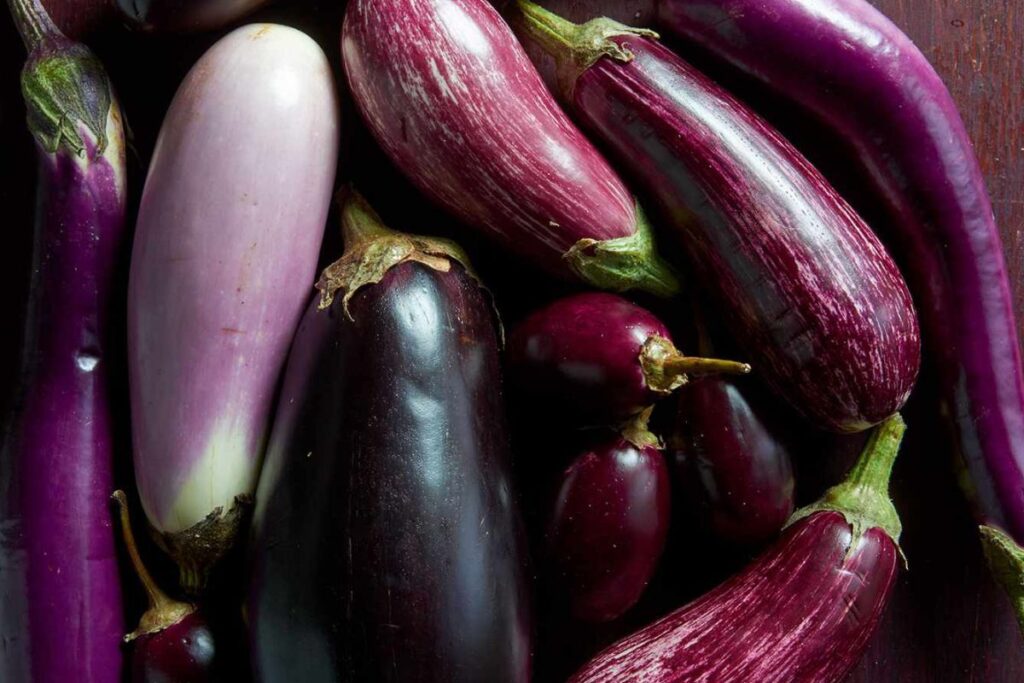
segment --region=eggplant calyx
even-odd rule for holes
[[[902,526],[898,513],[889,496],[889,486],[892,470],[906,427],[902,417],[896,413],[878,426],[871,435],[858,460],[843,482],[829,489],[820,500],[795,512],[787,523],[787,527],[802,519],[819,512],[830,511],[840,513],[851,527],[852,533],[847,555],[851,555],[856,551],[863,536],[870,529],[877,528],[885,532],[896,545],[905,566],[907,562],[899,545]]]
[[[1024,549],[1002,530],[983,524],[979,529],[984,553],[993,575],[1011,600],[1020,628],[1024,634]]]
[[[130,642],[142,636],[157,633],[177,624],[196,611],[196,605],[173,600],[162,591],[142,561],[131,526],[129,509],[126,494],[119,489],[112,496],[118,507],[123,539],[132,564],[149,600],[149,608],[141,617],[137,629],[123,637],[125,642]]]
[[[749,374],[752,368],[749,364],[726,360],[684,356],[670,340],[655,334],[647,339],[641,348],[639,360],[646,385],[650,390],[658,394],[666,395],[686,384],[693,378],[710,375],[725,374]]]
[[[345,199],[342,208],[342,225],[345,247],[343,256],[324,270],[316,285],[320,293],[319,309],[324,310],[331,306],[337,293],[341,290],[344,313],[349,320],[353,320],[349,307],[349,301],[360,288],[379,283],[391,269],[405,262],[417,262],[440,272],[450,272],[452,261],[458,262],[475,280],[479,281],[472,269],[467,255],[457,244],[447,239],[414,235],[397,232],[385,226],[378,215],[362,196],[352,190]]]
[[[579,240],[563,255],[573,272],[585,282],[600,289],[621,292],[633,289],[642,290],[664,298],[669,298],[679,293],[681,284],[671,268],[657,253],[652,229],[638,203],[636,210],[636,230],[632,235],[603,241],[587,238]]]
[[[512,20],[548,53],[553,57],[557,65],[558,88],[565,99],[570,101],[576,79],[600,59],[606,57],[625,63],[632,61],[634,56],[630,49],[611,39],[618,36],[636,36],[658,40],[658,34],[653,30],[631,27],[605,17],[599,17],[582,24],[576,24],[528,0],[517,0],[514,5]]]
[[[661,450],[665,448],[661,439],[649,430],[648,423],[655,407],[649,406],[623,424],[619,429],[621,436],[628,442],[639,449],[651,447]]]

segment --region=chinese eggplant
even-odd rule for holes
[[[616,424],[630,418],[695,377],[719,373],[743,374],[750,371],[750,365],[729,361],[684,356],[673,344],[667,327],[649,311],[615,294],[592,292],[564,297],[535,312],[517,326],[510,335],[507,351],[508,373],[520,394],[537,405],[539,410],[556,410],[599,425]]]
[[[905,403],[916,379],[921,353],[916,315],[905,282],[880,241],[816,169],[758,115],[653,39],[653,34],[599,18],[579,27],[525,0],[518,0],[515,24],[525,40],[535,41],[561,64],[559,90],[574,115],[628,168],[659,204],[668,225],[674,228],[688,255],[690,267],[716,301],[733,334],[761,376],[782,397],[819,426],[838,432],[859,432],[889,417]]]
[[[527,681],[530,674],[531,628],[525,549],[510,473],[510,457],[503,409],[495,316],[489,299],[454,243],[391,232],[358,195],[350,194],[341,212],[347,252],[321,278],[322,305],[309,309],[295,339],[257,499],[249,561],[247,612],[253,669],[257,681]]]
[[[176,94],[157,141],[140,206],[129,284],[129,363],[135,471],[144,510],[162,545],[181,567],[182,584],[190,593],[201,589],[211,566],[229,549],[247,519],[262,457],[274,394],[287,351],[315,273],[334,181],[338,139],[338,108],[329,63],[317,43],[301,32],[284,26],[259,24],[241,27],[220,40],[195,64]]]
[[[0,680],[12,683],[117,682],[123,665],[119,640],[124,628],[115,536],[107,500],[114,485],[114,457],[119,433],[112,404],[120,374],[115,342],[124,332],[113,329],[123,302],[122,264],[128,243],[125,225],[126,170],[121,112],[104,67],[88,48],[63,36],[38,0],[10,0],[12,13],[29,53],[20,82],[38,155],[38,181],[32,275],[21,375],[13,413],[3,426],[0,464]]]
[[[619,177],[558,107],[505,22],[486,0],[353,0],[347,7],[340,45],[351,93],[372,133],[394,162],[422,191],[472,227],[482,230],[542,268],[559,275],[573,274],[598,288],[617,290],[637,288],[668,296],[679,287],[669,268],[656,254],[650,225]]]
[[[827,492],[822,500],[796,513],[783,537],[742,572],[704,596],[602,651],[571,678],[572,683],[643,681],[655,683],[710,681],[756,681],[760,683],[837,683],[843,680],[861,656],[883,611],[897,574],[901,556],[898,544],[901,527],[899,517],[888,496],[890,474],[905,426],[898,414],[883,422],[873,433],[861,457],[845,481]]]

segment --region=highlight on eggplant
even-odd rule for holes
[[[901,273],[877,237],[822,175],[789,143],[752,110],[653,39],[655,34],[600,18],[578,27],[526,0],[517,0],[514,25],[524,41],[533,41],[561,64],[559,92],[571,112],[654,198],[667,227],[674,230],[687,255],[689,268],[714,300],[735,339],[767,384],[818,426],[837,432],[861,432],[902,408],[914,385],[920,364],[920,336],[912,300]]]
[[[129,242],[125,224],[126,171],[122,113],[103,63],[84,45],[66,38],[38,0],[10,0],[11,13],[29,54],[20,77],[29,130],[35,139],[38,167],[32,270],[21,367],[11,415],[3,417],[0,452],[0,681],[117,681],[122,667],[120,636],[124,628],[116,544],[107,498],[114,485],[114,457],[120,431],[113,403],[117,390],[117,341],[124,333],[115,327],[123,289],[119,266]],[[29,230],[5,221],[5,230]]]
[[[506,23],[486,0],[352,0],[347,6],[341,40],[344,67],[352,95],[374,137],[392,160],[424,193],[465,222],[554,275],[577,278],[597,288],[619,291],[639,288],[665,297],[675,293],[680,285],[671,268],[658,255],[651,226],[636,201],[609,164],[557,106]]]
[[[677,349],[665,324],[649,311],[615,294],[600,292],[587,292],[561,298],[536,311],[515,327],[509,337],[506,356],[510,380],[522,396],[537,405],[537,412],[553,411],[596,425],[618,424],[630,418],[694,379],[717,374],[748,374],[751,370],[750,365],[733,361],[687,356]]]
[[[190,71],[175,96],[161,128],[140,204],[129,285],[128,343],[135,472],[142,505],[160,543],[180,566],[182,586],[192,594],[202,590],[209,572],[246,528],[271,417],[272,402],[290,343],[314,278],[335,176],[339,135],[338,104],[329,63],[317,43],[296,28],[256,23],[235,30],[215,43]]]
[[[906,425],[897,414],[874,430],[861,456],[844,482],[827,491],[820,501],[796,512],[782,538],[739,574],[702,597],[602,651],[570,679],[572,683],[612,683],[641,680],[661,683],[695,681],[757,681],[761,683],[838,683],[846,677],[862,655],[886,605],[899,569],[901,522],[888,494],[891,472]]]

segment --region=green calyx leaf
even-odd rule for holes
[[[591,239],[580,239],[564,256],[570,267],[576,275],[589,284],[600,289],[619,292],[635,289],[646,291],[661,297],[669,298],[679,293],[680,284],[671,267],[657,253],[652,229],[638,204],[636,210],[637,223],[635,233],[626,237],[602,241]]]
[[[97,154],[102,153],[107,145],[106,134],[107,118],[112,105],[111,87],[103,66],[89,49],[76,43],[48,41],[35,50],[22,71],[21,84],[27,110],[27,117],[29,128],[43,149],[54,154],[62,146],[78,156],[86,152],[86,142],[82,136],[81,125],[94,135]]]
[[[984,553],[993,575],[1010,599],[1023,635],[1024,633],[1024,549],[1007,534],[1001,530],[992,526],[982,525],[979,530]]]

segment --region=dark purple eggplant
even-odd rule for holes
[[[548,556],[558,588],[566,593],[572,616],[583,621],[602,622],[618,618],[640,599],[656,568],[665,545],[670,519],[670,489],[669,476],[659,440],[647,430],[648,410],[624,430],[603,438],[577,456],[564,471],[547,524],[545,536]]]
[[[510,379],[523,397],[535,402],[538,411],[550,411],[599,424],[617,424],[635,415],[695,377],[719,373],[748,373],[751,366],[737,362],[684,356],[674,345],[667,327],[649,311],[611,293],[588,292],[562,298],[535,312],[517,326],[510,335],[506,355]]]
[[[498,359],[498,340],[492,304],[455,244],[388,231],[361,198],[353,194],[342,209],[346,252],[321,278],[322,305],[308,311],[294,343],[257,497],[251,552],[247,615],[254,673],[258,681],[526,681],[530,676],[531,628],[525,550],[512,482]]]
[[[203,613],[193,604],[173,600],[163,592],[145,566],[139,553],[131,525],[127,497],[120,489],[112,496],[119,509],[124,543],[135,571],[149,599],[149,608],[143,615],[136,630],[124,636],[125,642],[132,643],[133,650],[130,667],[132,683],[207,683],[214,680],[215,647],[213,634]]]
[[[758,546],[776,537],[791,515],[794,507],[794,478],[789,452],[774,430],[749,401],[740,383],[725,378],[709,378],[680,389],[674,431],[669,440],[669,450],[683,494],[682,498],[700,524],[703,530],[716,539],[742,547]]]
[[[116,420],[112,407],[121,361],[112,350],[124,333],[113,325],[122,302],[124,282],[118,267],[128,241],[125,226],[126,175],[121,113],[104,67],[84,45],[66,39],[37,0],[11,0],[12,14],[29,52],[21,80],[30,129],[35,138],[39,161],[32,276],[21,375],[13,414],[4,421],[0,454],[0,682],[118,681],[122,664],[120,637],[124,629],[115,535],[107,499],[113,487]],[[4,222],[8,231],[30,229]],[[7,321],[4,334],[14,333]]]
[[[921,314],[927,345],[939,365],[942,411],[952,425],[954,443],[969,471],[970,495],[982,524],[1003,527],[1018,544],[1024,543],[1024,370],[1003,248],[982,173],[953,98],[925,56],[897,26],[864,0],[775,0],[770,4],[757,0],[659,0],[660,24],[758,79],[826,125],[843,144],[851,145],[890,218],[886,227],[905,266]],[[1018,593],[1024,582],[1021,573],[1010,588]],[[1024,566],[1024,550],[1018,549],[1018,563]],[[986,533],[983,540],[997,539],[999,533]],[[992,548],[1001,555],[1007,547]]]
[[[116,4],[122,15],[132,26],[145,31],[179,32],[213,30],[224,26],[253,11],[260,6],[265,4],[266,0],[116,0]]]
[[[654,40],[651,33],[599,19],[578,27],[524,0],[518,0],[515,24],[521,35],[548,51],[562,64],[560,90],[572,113],[607,147],[659,204],[667,226],[675,230],[688,255],[690,268],[713,296],[733,334],[763,379],[781,396],[818,425],[839,432],[861,431],[893,414],[906,402],[919,370],[920,348],[917,320],[906,284],[879,240],[817,170],[758,115]]]
[[[663,683],[747,681],[761,683],[839,683],[859,660],[882,614],[897,575],[901,556],[898,544],[901,528],[899,517],[888,496],[890,474],[905,427],[898,414],[887,420],[873,434],[861,457],[845,481],[827,492],[822,500],[796,513],[783,537],[742,572],[694,602],[679,609],[601,652],[570,679],[571,683],[620,683],[627,681]]]

